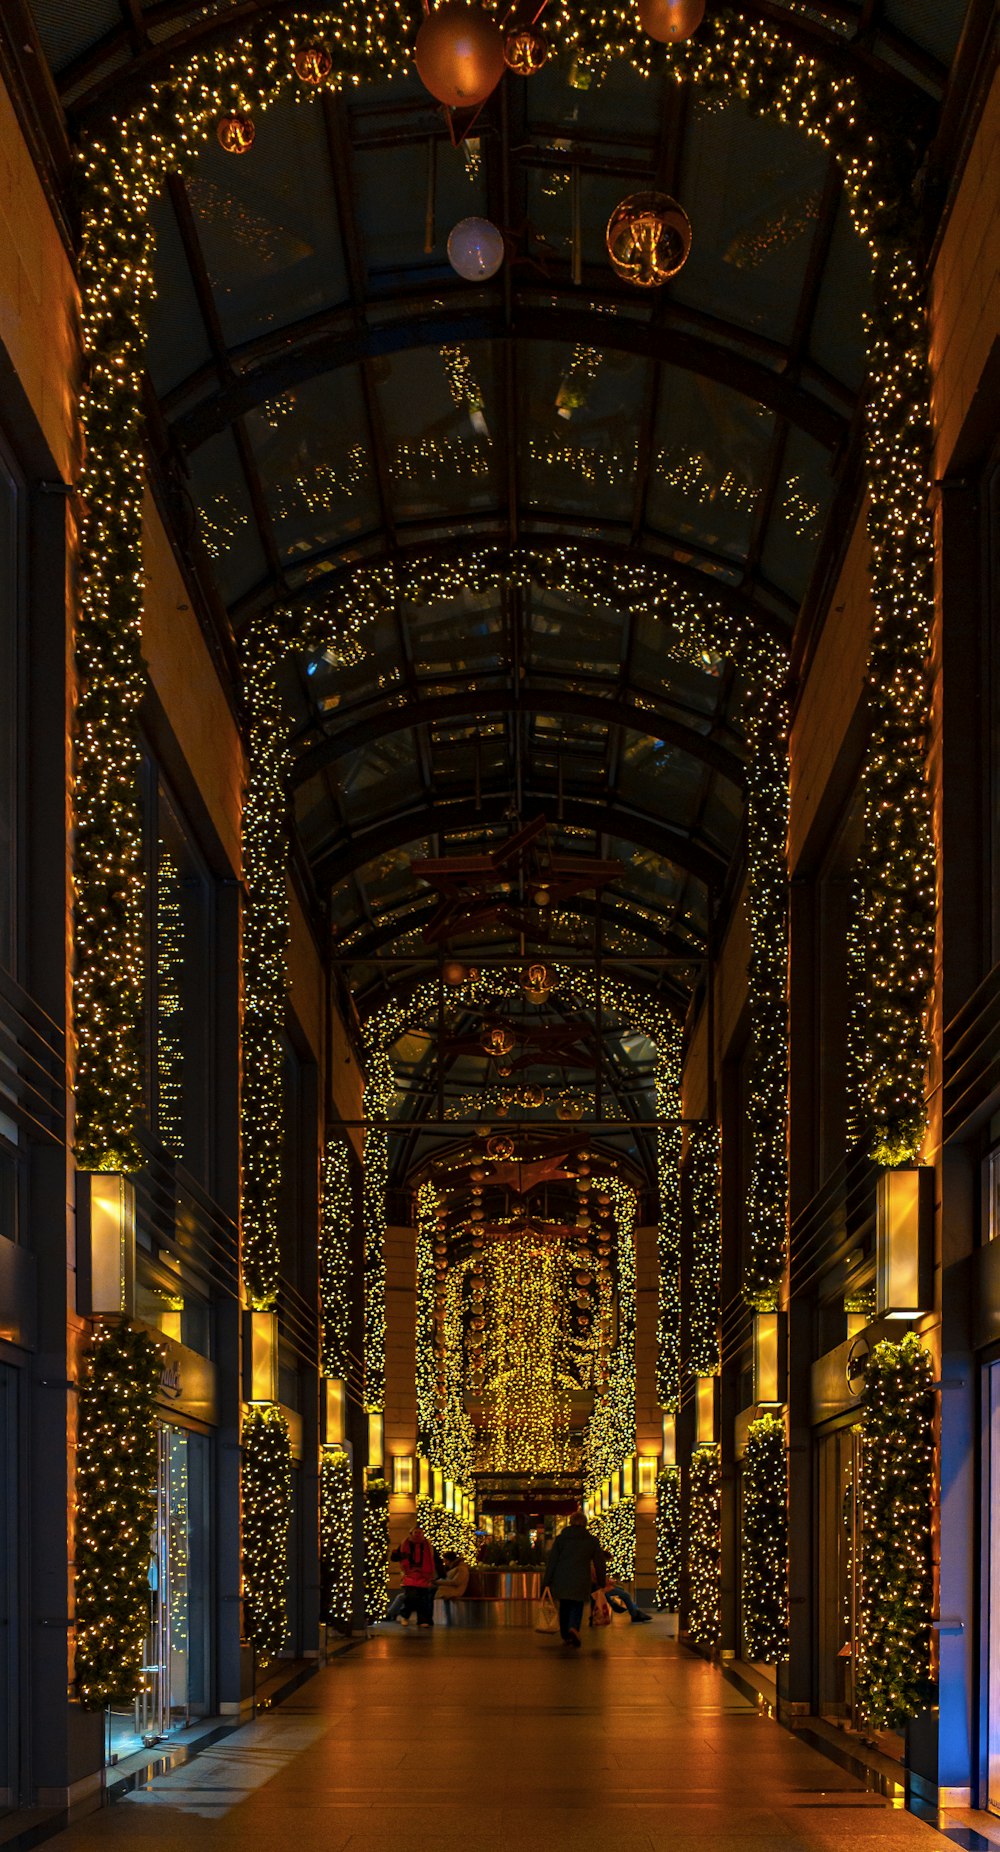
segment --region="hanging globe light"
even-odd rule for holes
[[[623,280],[643,288],[658,287],[679,271],[689,256],[692,239],[691,223],[682,207],[667,194],[649,191],[631,194],[621,202],[609,219],[606,234],[607,249],[613,269]]]
[[[548,40],[534,24],[523,27],[515,28],[507,33],[503,43],[503,55],[507,67],[517,74],[526,77],[533,75],[543,67],[549,55]]]
[[[300,80],[312,87],[320,87],[331,76],[333,65],[332,57],[326,46],[315,44],[297,48],[294,57],[294,65],[296,73]]]
[[[225,152],[235,155],[246,155],[253,147],[256,133],[254,122],[250,116],[243,114],[232,114],[220,118],[216,132],[219,143]]]
[[[486,1032],[482,1044],[485,1053],[493,1059],[501,1059],[512,1051],[516,1044],[516,1039],[512,1030],[505,1024],[492,1024]]]
[[[456,988],[465,983],[468,975],[467,967],[461,962],[456,960],[447,960],[442,967],[442,978],[445,985],[451,988]]]
[[[427,15],[417,34],[414,55],[418,73],[425,86],[438,101],[453,109],[476,107],[484,102],[499,82],[505,69],[503,37],[497,24],[479,7],[462,4],[457,0],[446,0]]]
[[[470,217],[460,221],[453,227],[447,242],[448,259],[454,270],[467,281],[485,281],[495,275],[502,265],[504,257],[504,241],[501,233],[489,220],[477,217]]]
[[[638,0],[638,14],[642,30],[655,41],[663,43],[676,43],[690,38],[701,23],[705,10],[705,0]]]
[[[529,966],[522,979],[522,988],[531,1001],[543,1004],[556,986],[555,974],[550,967],[543,963],[535,962]]]

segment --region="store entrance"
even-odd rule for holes
[[[818,1570],[817,1714],[835,1721],[855,1722],[854,1662],[856,1635],[860,1524],[859,1502],[861,1430],[857,1427],[842,1427],[820,1437],[818,1445]]]
[[[17,1375],[11,1367],[0,1364],[0,1813],[16,1804],[18,1748],[17,1724],[18,1708],[17,1493],[18,1489],[17,1414]]]
[[[210,1709],[210,1663],[209,1440],[163,1421],[158,1426],[157,1504],[148,1571],[150,1624],[144,1650],[142,1691],[130,1710],[108,1713],[108,1759],[114,1762],[171,1734]]]

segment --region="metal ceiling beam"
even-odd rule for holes
[[[241,372],[230,384],[191,410],[171,419],[172,436],[182,450],[191,452],[250,411],[307,380],[381,356],[462,342],[504,339],[580,345],[657,360],[724,385],[785,418],[834,453],[845,440],[849,421],[822,399],[747,354],[667,323],[660,326],[624,316],[612,317],[581,306],[514,302],[508,325],[502,300],[473,308],[443,307],[344,331],[342,313],[308,320],[308,335],[291,326],[284,329],[281,349],[264,363]],[[184,394],[190,382],[183,382],[171,396],[175,401]],[[324,319],[338,325],[323,329]]]
[[[329,888],[369,861],[432,835],[500,823],[509,817],[511,795],[506,783],[502,790],[484,793],[481,799],[465,798],[420,806],[376,820],[342,838],[321,846],[309,859],[318,889]],[[709,844],[692,841],[682,830],[648,814],[627,809],[616,801],[564,795],[563,808],[565,824],[597,833],[603,832],[646,849],[712,887],[721,886],[727,871],[727,861]],[[554,812],[558,793],[535,789],[525,793],[529,814],[521,819],[523,823]]]
[[[383,921],[361,941],[339,950],[335,941],[335,956],[338,961],[350,960],[362,964],[377,956],[383,947],[420,928],[436,914],[439,903],[436,895],[418,905],[412,905],[404,915]],[[634,911],[616,895],[614,910],[614,923],[639,936],[644,936],[663,948],[664,954],[697,964],[703,953],[692,951],[683,941],[664,929],[655,916],[647,913],[638,894],[632,897],[638,911]],[[486,942],[475,942],[466,954],[471,962],[491,959],[496,955],[494,947]],[[596,903],[578,895],[573,901],[572,911],[592,919],[596,911]],[[556,960],[562,951],[575,949],[554,940],[546,944],[547,954]],[[415,951],[414,960],[427,957],[427,951]],[[642,955],[637,953],[634,958],[637,965],[643,964]],[[463,952],[457,948],[452,955],[462,957]],[[614,957],[628,957],[617,952]],[[459,937],[457,946],[464,944]],[[511,958],[519,955],[512,951]]]
[[[536,689],[523,687],[518,690],[467,691],[451,695],[427,696],[400,707],[384,707],[368,718],[335,730],[296,759],[292,775],[293,785],[302,784],[345,756],[397,732],[456,719],[513,714],[516,710],[562,718],[579,717],[630,730],[674,746],[705,763],[742,790],[746,779],[745,767],[737,756],[711,739],[657,712],[656,707],[645,708],[620,699],[609,699],[559,688]]]

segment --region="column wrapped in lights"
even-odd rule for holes
[[[320,1291],[322,1374],[328,1378],[346,1380],[350,1370],[350,1323],[351,1235],[353,1219],[353,1190],[347,1144],[341,1136],[331,1136],[327,1141],[323,1167],[320,1225],[319,1285]]]
[[[149,1623],[149,1540],[155,1514],[157,1469],[156,1394],[163,1365],[163,1353],[144,1331],[122,1322],[98,1325],[84,1352],[77,1405],[76,1492],[75,1532],[76,1690],[84,1709],[100,1710],[109,1704],[129,1705],[141,1689],[143,1646]]]
[[[618,1336],[609,1361],[608,1388],[597,1400],[584,1435],[584,1476],[587,1495],[594,1498],[598,1485],[610,1475],[619,1475],[623,1464],[634,1455],[636,1441],[635,1380],[635,1226],[637,1203],[635,1192],[618,1177],[594,1179],[612,1197],[618,1293]],[[610,1573],[617,1580],[630,1581],[634,1574],[636,1530],[634,1485],[597,1519],[594,1526],[607,1556]]]
[[[721,1641],[721,1455],[718,1445],[697,1449],[693,1454],[690,1467],[688,1533],[688,1633],[695,1643],[707,1649],[717,1648]]]
[[[883,1340],[873,1348],[865,1378],[859,1494],[860,1518],[860,1565],[855,1680],[858,1708],[870,1729],[898,1728],[934,1702],[931,1647],[934,1588],[933,1551],[935,1389],[932,1357],[914,1333],[908,1333],[899,1344]]]
[[[292,1512],[291,1445],[285,1416],[276,1405],[254,1404],[244,1408],[242,1440],[242,1529],[245,1632],[259,1663],[265,1665],[280,1654],[287,1629],[288,1546]]]
[[[685,1181],[689,1204],[692,1245],[690,1328],[690,1366],[692,1375],[703,1378],[718,1373],[721,1367],[721,1166],[721,1137],[716,1125],[702,1122],[690,1130]]]
[[[349,1630],[353,1615],[353,1512],[352,1463],[349,1455],[343,1448],[323,1449],[320,1465],[320,1542],[323,1618],[343,1632]]]
[[[676,1613],[680,1606],[680,1581],[682,1553],[680,1468],[675,1466],[663,1466],[657,1477],[656,1551],[655,1555],[656,1581],[654,1604],[658,1610]]]
[[[748,1001],[752,1030],[747,1117],[750,1131],[751,1159],[747,1199],[748,1247],[742,1287],[747,1303],[763,1309],[775,1305],[786,1258],[788,1071],[788,892],[785,854],[788,812],[787,703],[773,688],[767,700],[755,708],[750,727],[751,750],[747,790],[747,824],[750,943]]]
[[[681,1302],[680,1283],[682,1211],[681,1188],[681,1165],[683,1138],[681,1119],[681,1049],[679,1033],[675,1032],[666,1044],[658,1044],[655,1088],[658,1118],[657,1141],[659,1210],[657,1226],[657,1301],[656,1374],[658,1399],[660,1407],[675,1413],[679,1407],[680,1387]]]
[[[741,1547],[741,1596],[744,1656],[749,1660],[776,1663],[788,1657],[789,1620],[788,1599],[788,1486],[786,1441],[784,1420],[769,1412],[756,1418],[748,1428],[743,1465],[743,1521]]]
[[[383,1620],[388,1602],[389,1520],[389,1486],[384,1477],[369,1474],[366,1482],[363,1512],[363,1536],[364,1554],[363,1573],[365,1618],[368,1625]]]

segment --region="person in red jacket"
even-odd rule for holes
[[[416,1519],[403,1541],[392,1553],[392,1560],[401,1563],[404,1604],[400,1619],[402,1625],[407,1625],[412,1614],[416,1613],[419,1627],[433,1626],[433,1593],[436,1571],[433,1547]]]

